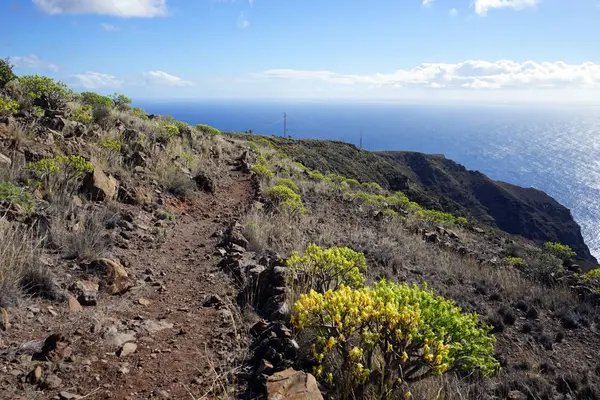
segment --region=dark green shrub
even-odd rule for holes
[[[96,93],[92,92],[82,92],[80,95],[83,103],[92,107],[102,107],[113,108],[113,102],[110,97],[100,95]]]
[[[544,245],[545,250],[556,257],[564,261],[568,259],[576,256],[576,253],[568,245],[564,245],[560,243],[556,242],[546,242]]]
[[[122,94],[119,94],[115,93],[109,96],[109,97],[112,101],[115,107],[121,110],[128,110],[130,109],[131,99],[126,96]]]
[[[64,108],[67,102],[75,98],[75,93],[64,83],[47,77],[36,75],[20,76],[18,79],[24,91],[33,99],[35,104],[55,110]]]
[[[215,128],[208,125],[202,124],[198,124],[197,123],[196,128],[201,134],[209,135],[207,136],[214,136],[222,134],[219,130]]]
[[[30,193],[23,188],[16,185],[10,182],[0,182],[0,201],[7,201],[17,205],[27,212],[33,212],[35,205],[35,203]]]
[[[16,79],[16,76],[13,71],[13,66],[10,61],[7,57],[6,59],[0,59],[0,88],[4,88],[8,82]]]

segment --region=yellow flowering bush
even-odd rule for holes
[[[356,289],[343,285],[337,290],[320,293],[313,291],[304,295],[295,303],[291,322],[297,331],[317,332],[312,345],[312,356],[317,364],[313,372],[320,379],[339,389],[349,398],[357,398],[357,393],[369,393],[374,398],[397,398],[402,396],[410,383],[453,370],[479,370],[488,376],[498,369],[499,363],[493,358],[495,337],[489,334],[490,327],[480,324],[476,314],[463,314],[460,308],[451,301],[436,295],[425,287],[381,281],[373,286]]]
[[[322,293],[328,290],[336,290],[342,285],[354,288],[362,287],[365,283],[365,279],[363,275],[367,268],[366,261],[363,253],[356,252],[347,247],[335,247],[324,249],[315,244],[310,244],[302,255],[295,251],[286,263],[289,269],[289,281],[298,282],[301,289],[305,292],[312,289]],[[296,284],[289,282],[291,286]]]
[[[252,172],[258,176],[259,178],[266,179],[273,178],[274,174],[269,168],[262,164],[256,164],[251,167]]]
[[[556,257],[562,260],[566,260],[572,258],[576,256],[576,253],[572,250],[570,246],[566,245],[556,242],[546,242],[544,245],[544,249]]]
[[[579,278],[579,282],[584,285],[591,287],[596,292],[600,293],[600,268],[596,268],[589,271],[584,274]]]
[[[10,99],[5,98],[0,96],[0,116],[8,116],[17,113],[19,109],[19,103],[16,102]]]
[[[61,190],[68,190],[67,186],[74,186],[70,188],[74,190],[81,177],[86,173],[94,170],[93,164],[80,156],[72,155],[67,156],[63,155],[52,158],[45,158],[35,162],[30,162],[25,165],[25,171],[41,182],[43,184],[43,188],[52,191],[56,189]]]
[[[299,188],[298,187],[291,179],[287,178],[280,178],[282,179],[278,179],[276,184],[281,186],[285,186],[289,188],[293,191],[297,193],[299,192]]]
[[[280,211],[287,213],[292,216],[301,215],[305,214],[306,210],[302,202],[301,196],[288,187],[280,185],[276,185],[264,191],[264,195],[273,207],[277,208]]]

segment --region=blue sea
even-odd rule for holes
[[[392,103],[327,103],[307,102],[221,101],[174,102],[148,102],[140,105],[151,113],[171,115],[190,124],[205,123],[224,131],[243,131],[251,129],[256,133],[281,135],[283,131],[283,112],[287,113],[287,131],[294,138],[316,138],[340,140],[359,145],[361,130],[364,148],[370,150],[404,150],[443,154],[472,170],[478,170],[494,179],[542,190],[570,209],[575,219],[581,226],[586,242],[595,256],[600,258],[600,106],[583,106],[543,107],[504,105],[412,105]]]

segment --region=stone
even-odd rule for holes
[[[209,177],[205,174],[204,173],[200,173],[193,178],[196,184],[199,189],[210,193],[214,193],[215,189],[215,185],[213,179]]]
[[[116,179],[110,175],[107,176],[103,171],[95,167],[94,171],[89,173],[84,177],[82,185],[82,191],[91,199],[97,201],[114,200],[118,192],[119,185]]]
[[[147,165],[147,157],[145,153],[141,151],[135,151],[128,159],[129,163],[134,167],[138,167],[145,168]]]
[[[62,380],[57,376],[53,374],[52,374],[48,376],[47,376],[41,386],[43,390],[44,389],[50,389],[48,390],[56,389],[60,388],[62,384]]]
[[[12,160],[4,154],[0,153],[0,165],[3,166],[10,167],[12,164]]]
[[[139,304],[145,306],[147,306],[151,304],[151,301],[147,299],[143,298],[140,298],[138,301]]]
[[[117,353],[117,356],[121,358],[127,357],[127,356],[132,354],[137,350],[137,346],[136,344],[131,342],[126,342]]]
[[[67,295],[68,299],[68,303],[69,311],[73,312],[77,312],[82,310],[83,308],[79,302],[73,295],[69,294]]]
[[[79,280],[72,284],[69,289],[76,297],[76,298],[81,305],[90,306],[95,306],[97,303],[99,284],[89,281]]]
[[[307,373],[289,368],[289,369],[279,372],[269,377],[267,381],[267,396],[268,400],[323,400],[323,397],[319,390],[315,377]]]
[[[126,343],[135,341],[135,334],[131,332],[121,332],[123,333],[110,332],[105,338],[109,344],[115,347],[120,348]]]
[[[423,234],[423,239],[427,242],[434,243],[438,241],[438,234],[435,232],[427,232]]]
[[[270,362],[263,359],[259,362],[259,364],[257,368],[257,372],[258,374],[262,374],[271,375],[272,374],[274,370],[274,366]]]
[[[205,307],[212,307],[217,308],[223,306],[223,300],[218,295],[214,294],[211,295],[207,296],[207,297],[203,303],[204,308]]]
[[[129,277],[125,269],[122,265],[119,260],[102,258],[95,261],[88,266],[96,271],[100,272],[103,276],[103,280],[101,282],[102,290],[112,295],[119,295],[128,291],[133,285],[133,283]]]
[[[528,396],[520,391],[518,390],[513,390],[508,393],[507,399],[510,400],[527,400],[528,398]]]
[[[148,332],[150,334],[151,334],[167,329],[171,329],[173,328],[173,324],[166,321],[145,320],[142,324],[142,328]]]
[[[36,384],[40,382],[42,377],[42,370],[41,366],[36,366],[28,375],[28,379],[29,383],[34,384]]]
[[[60,400],[75,400],[82,399],[83,397],[79,395],[64,391],[59,392],[59,396]]]

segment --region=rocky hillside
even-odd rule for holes
[[[338,142],[293,140],[222,132],[203,124],[192,126],[168,116],[149,115],[123,95],[103,96],[92,92],[76,93],[58,81],[38,76],[14,76],[8,64],[0,62],[0,399],[300,399],[467,399],[560,400],[600,398],[600,367],[596,355],[600,349],[600,268],[584,273],[571,246],[544,238],[581,239],[569,213],[543,193],[494,182],[441,157],[409,153],[377,154]],[[520,228],[520,236],[495,228],[506,222]],[[560,222],[575,228],[562,232]],[[558,219],[552,208],[564,213]]]
[[[411,152],[393,151],[376,153],[360,150],[351,144],[332,141],[274,139],[275,143],[298,160],[310,167],[332,172],[363,181],[372,181],[392,190],[404,191],[412,200],[427,207],[471,217],[483,224],[542,243],[548,241],[555,241],[567,244],[573,248],[581,260],[596,262],[584,241],[581,230],[568,209],[543,192],[530,188],[523,188],[503,182],[495,181],[476,171],[469,171],[461,165],[442,156]]]

